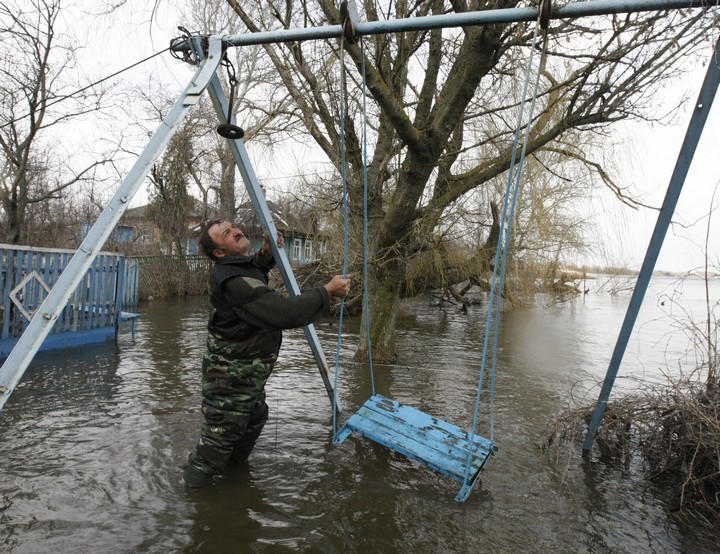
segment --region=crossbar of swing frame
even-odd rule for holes
[[[415,31],[445,28],[486,25],[537,20],[540,8],[528,7],[526,8],[509,8],[426,16],[406,19],[365,22],[351,21],[355,36],[383,34],[394,32]],[[671,10],[693,8],[710,8],[706,0],[587,0],[552,8],[550,19],[572,19],[591,16],[638,12]],[[338,38],[343,35],[343,25],[326,25],[328,26],[294,29],[289,29],[230,35],[222,35],[223,42],[228,46],[234,47],[298,41]],[[192,50],[189,39],[172,45],[171,50],[178,52],[188,52]]]

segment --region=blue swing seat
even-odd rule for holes
[[[472,438],[472,445],[468,433],[453,425],[376,393],[354,414],[348,420],[338,433],[335,442],[340,444],[354,431],[365,437],[396,451],[460,482],[463,486],[457,496],[457,501],[464,501],[469,494],[480,472],[497,448],[492,441],[477,435]],[[467,484],[465,480],[468,452],[471,448],[471,453]]]

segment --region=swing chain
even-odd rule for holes
[[[244,137],[244,130],[238,126],[231,124],[232,112],[235,95],[238,84],[234,65],[230,60],[225,50],[220,64],[226,68],[230,90],[230,94],[228,104],[228,110],[226,119],[226,123],[219,125],[216,130],[219,134],[225,138],[236,140]]]
[[[228,76],[228,80],[231,87],[231,95],[238,83],[235,69],[234,65],[230,60],[227,54],[227,51],[225,51],[222,58],[221,65],[226,68],[226,72]]]

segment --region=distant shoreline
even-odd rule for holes
[[[562,273],[570,277],[574,280],[589,279],[594,279],[601,275],[626,276],[638,276],[640,271],[635,269],[608,267],[603,268],[595,266],[583,268],[584,267],[569,267],[561,270]],[[677,271],[657,270],[653,271],[653,277],[670,277],[681,278],[688,277],[705,278],[705,273],[703,269],[694,269],[686,271]],[[707,278],[711,279],[716,279],[720,278],[720,272],[714,270],[708,272]]]

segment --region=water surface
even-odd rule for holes
[[[204,349],[207,301],[203,298],[161,300],[141,306],[134,338],[125,330],[116,344],[39,355],[0,414],[0,538],[3,552],[342,552],[707,552],[720,551],[720,542],[711,528],[683,525],[664,509],[663,493],[637,479],[637,470],[583,464],[577,451],[560,461],[548,460],[538,448],[551,417],[604,376],[629,298],[592,293],[568,303],[550,304],[547,300],[504,314],[499,345],[492,431],[486,409],[477,430],[500,446],[465,504],[454,500],[460,484],[356,435],[337,446],[332,445],[333,419],[327,395],[301,331],[286,332],[281,358],[267,388],[271,418],[248,466],[232,470],[219,485],[203,490],[186,492],[180,480],[185,459],[195,444],[200,425],[199,363]],[[398,322],[400,361],[374,367],[376,391],[468,429],[472,421],[484,333],[485,307],[474,307],[465,315],[452,306],[439,308],[422,298],[405,306]],[[702,317],[702,288],[698,280],[680,285],[663,279],[653,281],[621,369],[616,392],[637,388],[639,378],[661,383],[664,373],[695,362],[683,314]],[[345,408],[340,423],[370,395],[369,369],[352,363],[358,321],[345,319],[339,388]],[[337,324],[327,320],[316,327],[328,358],[334,366]],[[590,391],[587,402],[594,402],[598,390]]]

